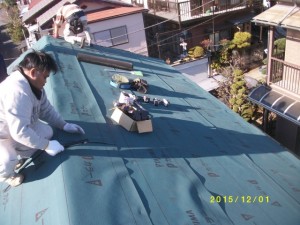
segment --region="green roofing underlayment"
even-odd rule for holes
[[[83,136],[56,131],[55,138],[64,143],[88,138],[89,142],[71,147],[54,157],[43,154],[23,170],[26,176],[24,184],[15,188],[7,187],[5,183],[0,183],[1,190],[0,225],[141,225],[193,225],[197,224],[218,225],[232,224],[239,225],[249,224],[264,225],[300,225],[300,164],[298,159],[275,141],[255,127],[245,121],[212,96],[162,61],[120,50],[98,46],[81,48],[73,46],[63,40],[44,36],[34,48],[51,53],[60,66],[61,72],[49,78],[46,87],[48,98],[66,120],[81,125],[87,133]],[[118,70],[112,67],[88,63],[76,60],[79,52],[133,63],[133,70],[143,71],[144,78],[150,85],[148,97],[166,98],[171,104],[167,107],[142,103],[152,116],[153,132],[140,134],[128,131],[111,121],[113,102],[118,99],[121,90],[112,87],[109,83],[111,76]],[[22,55],[8,68],[9,73],[24,55]]]

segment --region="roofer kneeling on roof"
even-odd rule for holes
[[[0,181],[4,181],[13,186],[17,186],[23,182],[24,176],[21,174],[14,173],[20,158],[23,159],[28,158],[34,154],[38,149],[46,151],[49,155],[54,156],[65,149],[57,140],[50,140],[53,134],[53,131],[50,125],[70,133],[77,133],[84,134],[84,130],[78,125],[66,122],[54,108],[47,99],[46,94],[43,88],[51,72],[56,73],[58,69],[56,64],[52,57],[46,53],[33,51],[27,54],[20,63],[17,69],[8,76],[4,81],[0,83],[0,176]]]
[[[72,44],[76,44],[74,43],[79,41],[81,49],[84,45],[86,40],[88,45],[92,44],[91,43],[91,37],[88,30],[89,29],[87,25],[87,18],[84,12],[79,6],[75,4],[71,4],[70,2],[66,2],[58,11],[56,15],[56,18],[54,24],[54,32],[53,36],[56,38],[58,37],[59,29],[61,25],[65,22],[65,27],[63,32],[64,36],[64,39]],[[78,36],[76,35],[82,33],[83,31],[86,37]]]

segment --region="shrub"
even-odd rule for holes
[[[229,49],[230,47],[230,49],[237,48],[242,48],[250,46],[250,44],[251,34],[248,32],[236,32],[234,35],[233,41],[232,39]]]
[[[286,42],[286,38],[281,38],[274,41],[274,47],[278,48],[276,49],[279,50],[283,51],[285,50]]]
[[[7,13],[8,17],[8,22],[6,26],[7,28],[7,32],[11,39],[14,43],[18,43],[22,41],[23,39],[23,34],[22,29],[23,29],[21,17],[20,19],[19,15],[19,11],[17,7],[18,6],[14,6],[10,8],[9,9]]]
[[[247,99],[247,92],[246,83],[244,79],[243,71],[239,70],[240,69],[235,69],[233,72],[233,81],[230,87],[230,93],[231,95],[229,101],[230,106],[233,111],[239,114],[247,121],[251,120],[253,113],[253,108],[249,101]]]
[[[204,50],[203,48],[199,46],[195,46],[195,47],[190,48],[188,52],[189,57],[192,58],[198,58],[204,55]]]

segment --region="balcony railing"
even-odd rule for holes
[[[288,63],[280,59],[272,57],[271,62],[272,67],[271,65],[270,85],[274,85],[300,96],[300,66],[295,65],[290,63]]]
[[[195,1],[189,0],[181,2],[178,2],[178,0],[146,0],[147,4],[150,13],[156,14],[165,17],[172,17],[176,20],[176,16],[180,16],[180,21],[186,21],[192,19],[213,15],[246,8],[246,7],[250,6],[247,1],[241,0],[225,0],[213,1],[209,0]],[[142,5],[144,0],[136,0],[137,3],[140,3],[137,5]]]

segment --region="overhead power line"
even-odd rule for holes
[[[190,30],[207,23],[213,20],[218,17],[224,15],[220,13],[221,14],[214,14],[214,16],[204,21],[203,22],[193,26],[187,29],[183,29],[186,31]],[[161,40],[160,41],[150,45],[134,51],[134,53],[141,51],[142,51],[147,48],[153,46],[158,45],[160,43],[177,36],[181,34],[180,33],[176,33],[178,34],[173,35]],[[242,5],[247,1],[244,1],[242,2],[235,7],[243,6]]]
[[[123,34],[112,38],[105,39],[100,41],[99,44],[103,42],[104,42],[114,39],[118,38],[132,34],[143,31],[150,28],[154,27],[172,20],[178,18],[178,16],[180,16],[180,17],[187,14],[204,6],[212,2],[214,2],[214,0],[213,0],[209,2],[208,2],[197,7],[180,15],[174,17],[152,25],[132,32]]]

